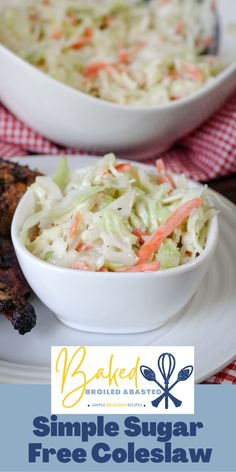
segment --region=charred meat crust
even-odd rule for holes
[[[26,191],[28,186],[32,184],[40,173],[35,171],[31,171],[27,166],[22,166],[16,163],[11,162],[4,160],[0,158],[0,236],[6,236],[10,234],[10,229],[13,216],[17,205],[22,197]]]
[[[24,334],[30,331],[36,325],[36,315],[34,309],[27,300],[30,294],[30,288],[22,273],[15,254],[14,249],[10,240],[4,238],[0,238],[0,310],[7,318],[11,322],[13,326],[20,334]]]
[[[35,171],[31,171],[27,166],[22,166],[16,163],[3,160],[0,157],[0,312],[11,322],[13,326],[20,334],[24,334],[30,331],[36,325],[36,315],[34,309],[28,300],[30,293],[30,288],[22,273],[16,257],[12,243],[10,239],[10,229],[13,216],[17,205],[27,189],[28,186],[32,184],[40,173]]]

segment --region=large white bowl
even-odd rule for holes
[[[146,155],[153,153],[153,146],[157,151],[162,151],[170,146],[174,142],[194,129],[213,113],[227,98],[236,87],[236,61],[229,67],[214,81],[189,97],[161,107],[147,107],[139,108],[131,106],[122,106],[103,101],[75,90],[49,77],[21,59],[0,44],[0,101],[24,122],[49,139],[61,145],[81,148],[91,151],[103,152],[112,150],[124,155],[136,153],[136,159],[144,150]],[[235,53],[235,38],[229,36],[227,32],[228,21],[236,21],[236,0],[220,0],[219,4],[222,27],[221,49],[220,53],[225,59]],[[18,2],[23,0],[0,0],[0,6],[7,3]]]
[[[149,331],[161,326],[177,313],[190,299],[198,288],[209,267],[216,247],[218,235],[218,225],[217,216],[213,217],[209,225],[207,244],[202,254],[194,261],[179,267],[152,273],[106,273],[86,272],[58,267],[43,261],[32,255],[24,246],[19,236],[20,231],[26,219],[34,213],[34,195],[29,189],[20,202],[15,213],[12,225],[12,239],[20,265],[25,276],[35,293],[44,304],[55,313],[59,320],[73,328],[87,331],[109,333],[132,333]]]

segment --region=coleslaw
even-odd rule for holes
[[[6,7],[1,11],[0,42],[29,62],[54,78],[76,89],[98,98],[120,104],[145,105],[161,105],[187,96],[218,76],[223,67],[217,57],[203,54],[214,42],[215,14],[215,0],[155,0],[131,3],[125,0],[38,0],[27,0],[20,6]]]
[[[162,270],[188,263],[198,257],[204,249],[208,232],[208,223],[214,211],[208,204],[201,187],[191,187],[184,176],[173,176],[167,172],[162,159],[156,162],[156,172],[147,171],[143,168],[129,162],[117,162],[114,154],[108,154],[95,165],[91,167],[70,172],[65,158],[61,159],[55,177],[39,176],[30,188],[34,199],[34,213],[25,221],[21,234],[24,245],[31,253],[42,260],[55,265],[85,271],[114,272],[142,272]]]

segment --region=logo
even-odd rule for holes
[[[153,382],[160,387],[163,392],[162,395],[151,401],[152,407],[158,408],[162,401],[165,401],[165,409],[167,410],[169,407],[169,398],[177,409],[179,407],[182,405],[182,401],[173,396],[170,392],[178,383],[188,380],[191,375],[193,371],[193,366],[191,365],[186,366],[179,370],[177,377],[174,383],[170,387],[169,384],[170,380],[174,372],[176,365],[176,360],[174,356],[170,353],[164,353],[159,356],[157,363],[159,371],[163,379],[164,385],[163,385],[157,381],[155,372],[151,368],[147,366],[143,365],[140,368],[141,373],[146,380],[150,382]]]
[[[183,414],[194,414],[194,409],[194,347],[171,346],[167,347],[157,346],[54,346],[51,352],[51,414],[58,414]]]

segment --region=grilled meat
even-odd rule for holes
[[[36,316],[33,308],[27,300],[30,294],[30,289],[22,273],[15,254],[14,249],[10,240],[4,238],[0,238],[0,311],[9,319],[16,330],[21,334],[28,332],[36,325]]]
[[[30,288],[22,273],[16,257],[10,237],[10,231],[11,223],[17,204],[27,189],[27,186],[32,184],[39,173],[31,171],[27,166],[24,166],[0,159],[0,312],[7,317],[14,327],[20,334],[24,334],[30,331],[36,325],[36,317],[34,309],[28,301],[30,293]]]
[[[22,166],[18,164],[0,159],[0,236],[6,236],[10,234],[11,222],[17,205],[19,201],[27,189],[27,187],[33,183],[37,175],[41,175],[37,172],[32,171],[26,166]]]

